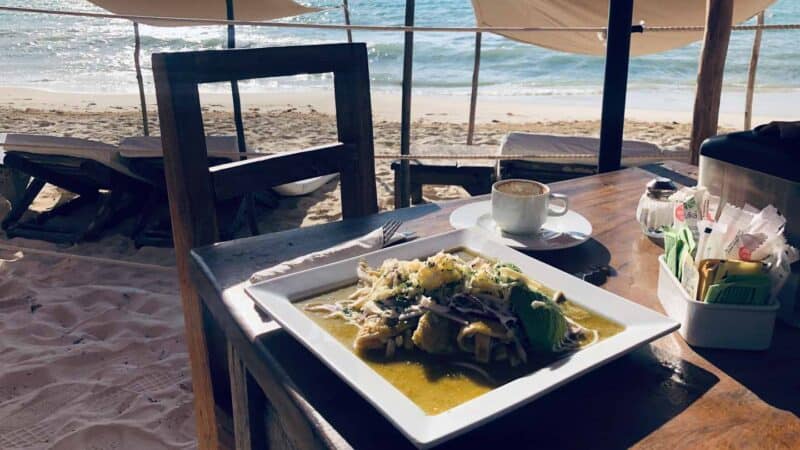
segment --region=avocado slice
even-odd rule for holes
[[[541,353],[554,353],[560,350],[568,330],[568,324],[559,306],[545,295],[531,290],[523,286],[516,286],[511,289],[510,298],[511,305],[521,321],[532,350]]]

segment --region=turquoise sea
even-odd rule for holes
[[[133,65],[133,29],[128,21],[12,13],[0,13],[0,85],[71,91],[133,92],[136,88]],[[601,92],[603,58],[558,53],[491,35],[484,38],[481,74],[481,93],[485,95],[591,95]],[[468,92],[472,72],[474,34],[418,33],[416,37],[414,72],[415,90],[440,94],[459,94]],[[633,58],[630,70],[631,91],[690,91],[695,81],[699,43],[657,55]],[[765,32],[758,76],[758,89],[771,91],[800,88],[800,31]],[[164,28],[141,26],[146,78],[149,86],[149,52],[220,48],[225,44],[225,27]],[[400,82],[403,46],[401,33],[354,32],[354,39],[368,42],[373,88],[396,90]],[[330,31],[237,27],[238,44],[242,47],[332,42],[345,40],[344,31]],[[417,0],[417,25],[472,26],[474,18],[469,0]],[[350,0],[352,21],[359,24],[402,24],[404,13],[403,0]],[[736,32],[731,41],[725,81],[728,89],[740,89],[745,83],[753,32]],[[79,0],[0,0],[1,5],[95,11],[99,10],[88,2]],[[316,76],[246,83],[242,89],[253,91],[323,85],[329,82]],[[767,13],[767,23],[800,23],[800,0],[779,0]],[[342,23],[342,11],[335,0],[300,0],[306,4],[332,8],[325,11],[288,20],[304,22]]]

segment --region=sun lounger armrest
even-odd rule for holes
[[[347,145],[340,143],[314,147],[297,151],[265,156],[218,165],[210,168],[213,190],[217,200],[224,200],[240,196],[246,193],[269,189],[275,186],[318,176],[340,172],[347,162],[344,157],[355,153],[347,150]]]

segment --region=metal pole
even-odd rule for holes
[[[598,160],[598,171],[602,173],[619,169],[621,165],[627,83],[630,49],[632,15],[634,0],[609,0],[609,11],[606,54],[599,151]]]
[[[477,100],[477,94],[478,88],[482,41],[482,32],[477,32],[475,36],[475,52],[471,91],[469,118],[467,140],[467,145],[472,145],[475,125],[475,120]]]
[[[234,117],[237,139],[237,144],[239,152],[246,152],[247,148],[244,134],[244,130],[238,84],[238,80],[231,80],[232,98]],[[245,209],[248,224],[251,234],[255,235],[259,234],[258,226],[255,215],[255,203],[253,194],[246,194],[239,210]],[[235,38],[235,28],[232,24],[227,26],[227,46],[230,50],[236,47]],[[227,20],[235,20],[233,0],[226,0],[226,14]]]
[[[343,0],[344,18],[346,26],[351,24],[350,18],[349,5],[348,0]],[[347,39],[348,43],[352,43],[353,42],[352,37],[352,31],[349,29],[346,30],[347,35]]]
[[[413,32],[405,32],[402,89],[401,122],[400,151],[401,155],[410,155],[410,150],[411,96],[412,78],[413,48]],[[410,199],[410,175],[409,162],[406,158],[401,161],[400,170],[397,175],[398,179],[397,187],[399,191],[395,198],[395,208],[401,208],[408,207]],[[405,21],[405,26],[413,26],[414,20],[415,0],[406,0]]]
[[[134,60],[140,100],[140,105],[142,117],[143,131],[144,136],[149,136],[148,114],[147,110],[143,79],[140,63],[140,52],[141,46],[139,30],[137,22],[133,22],[135,43],[134,52]]]
[[[745,110],[744,125],[744,130],[750,130],[752,127],[752,112],[754,92],[757,68],[760,54],[760,49],[762,38],[762,29],[757,29],[755,32],[748,75]],[[765,14],[763,10],[757,17],[757,25],[764,25],[765,21]]]

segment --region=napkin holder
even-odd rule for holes
[[[753,131],[739,132],[713,137],[705,141],[700,149],[699,170],[699,184],[706,187],[711,194],[720,196],[723,202],[738,205],[750,204],[760,209],[772,204],[787,218],[785,234],[789,243],[796,247],[800,247],[800,173],[800,141],[798,137],[800,123],[782,123],[763,126]],[[795,327],[800,327],[800,264],[794,264],[789,280],[778,295],[778,299],[782,306],[778,314],[781,320]]]

